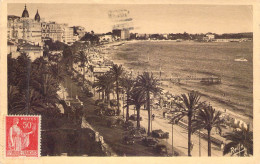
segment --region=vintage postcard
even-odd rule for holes
[[[259,130],[259,92],[260,34],[260,1],[220,1],[210,2],[202,1],[181,3],[181,1],[103,1],[12,1],[1,1],[1,78],[1,110],[0,115],[1,127],[1,163],[12,163],[18,161],[26,161],[54,163],[60,161],[67,163],[78,161],[78,163],[93,162],[105,162],[108,158],[120,162],[128,161],[142,163],[146,162],[157,163],[187,162],[194,163],[256,163],[260,161],[258,144]],[[154,160],[150,157],[159,157]]]

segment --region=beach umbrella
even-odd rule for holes
[[[244,122],[243,121],[241,127],[243,130],[247,130],[248,128],[247,124]]]

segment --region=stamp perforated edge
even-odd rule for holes
[[[41,115],[5,115],[3,121],[4,125],[3,123],[4,129],[3,127],[4,131],[4,138],[3,136],[4,140],[3,141],[4,143],[2,154],[5,159],[39,159],[40,156],[41,158]],[[39,118],[38,131],[38,156],[36,157],[24,157],[26,156],[12,157],[6,156],[6,145],[7,147],[6,142],[6,118],[8,117],[37,117]]]

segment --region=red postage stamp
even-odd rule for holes
[[[40,116],[6,116],[6,157],[39,157],[40,155]]]

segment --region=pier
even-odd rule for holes
[[[219,77],[189,77],[183,78],[179,77],[181,78],[163,78],[158,81],[170,81],[176,83],[180,83],[182,81],[190,81],[201,82],[203,84],[221,84],[221,78]]]

